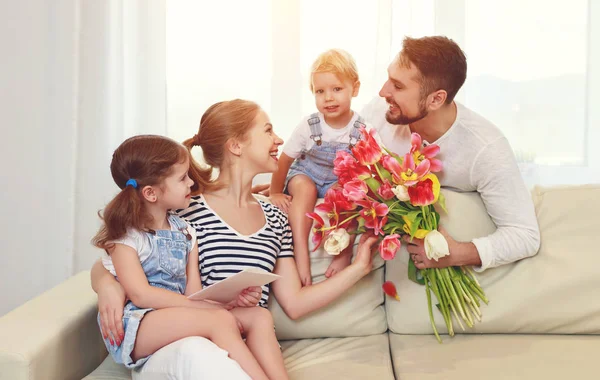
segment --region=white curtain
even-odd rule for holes
[[[0,157],[5,166],[2,171],[1,222],[2,238],[0,242],[3,264],[0,269],[0,315],[57,284],[80,270],[89,268],[100,252],[89,244],[99,225],[97,212],[117,190],[110,175],[109,164],[113,150],[126,137],[140,133],[166,134],[165,1],[90,1],[64,0],[48,2],[28,0],[1,3],[0,8],[0,47],[3,51],[0,78],[0,99],[3,117]]]
[[[315,111],[314,102],[308,86],[310,64],[320,52],[336,46],[347,50],[356,58],[362,84],[359,96],[353,102],[353,109],[358,110],[377,94],[386,76],[386,67],[400,49],[403,36],[445,35],[457,41],[466,53],[469,65],[467,82],[456,99],[494,122],[509,138],[522,168],[522,173],[528,185],[600,183],[600,152],[592,144],[600,138],[600,108],[591,106],[600,102],[600,47],[600,3],[587,0],[576,0],[568,2],[537,0],[382,0],[376,1],[348,0],[301,0],[248,2],[241,0],[231,0],[221,3],[172,0],[167,3],[167,45],[168,119],[169,135],[179,139],[193,135],[203,111],[213,102],[234,97],[250,98],[258,102],[270,115],[277,132],[286,140],[302,116]]]

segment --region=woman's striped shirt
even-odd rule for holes
[[[257,199],[265,215],[266,223],[261,229],[250,235],[243,235],[231,227],[216,214],[206,202],[202,195],[192,197],[189,208],[179,211],[179,215],[188,221],[196,231],[199,252],[200,274],[203,287],[209,286],[234,274],[246,268],[256,268],[272,272],[277,258],[293,257],[292,233],[286,216],[280,209],[262,200]],[[267,307],[270,285],[265,285],[262,289],[262,296],[259,306]]]

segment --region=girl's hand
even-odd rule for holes
[[[361,237],[359,242],[356,256],[353,265],[359,265],[365,271],[365,275],[369,273],[372,267],[372,261],[374,254],[376,251],[376,244],[379,238],[370,231],[366,231],[368,232],[363,233]]]
[[[289,209],[291,205],[292,197],[288,195],[281,193],[277,193],[279,194],[273,194],[269,197],[272,203],[286,213],[289,213]]]
[[[124,307],[126,300],[125,292],[120,283],[113,281],[98,289],[98,308],[100,315],[101,332],[104,339],[109,339],[110,343],[119,346],[123,340],[124,336],[123,324],[122,320]]]
[[[262,287],[250,287],[245,289],[239,294],[237,299],[232,301],[228,304],[232,307],[253,307],[257,306],[260,301],[262,297]]]

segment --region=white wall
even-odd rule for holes
[[[0,253],[2,261],[0,268],[0,315],[65,279],[71,274],[73,254],[74,175],[75,171],[74,154],[76,123],[76,81],[75,0],[62,0],[53,2],[5,1],[0,4],[0,49],[2,53],[0,73],[0,103],[2,118],[2,134],[0,154],[2,186],[0,228]]]

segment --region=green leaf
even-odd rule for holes
[[[376,195],[378,190],[381,185],[376,179],[371,177],[371,178],[366,179],[365,182],[371,191],[373,191]]]
[[[366,231],[365,227],[365,219],[362,217],[361,217],[356,218],[356,219],[358,223],[357,230],[362,230],[363,232]]]
[[[422,219],[420,216],[416,218],[415,219],[412,225],[411,224],[411,228],[410,235],[414,237],[418,229],[419,229]]]
[[[419,269],[416,268],[413,261],[409,259],[408,266],[408,276],[409,280],[421,285],[425,285],[425,281]]]
[[[448,213],[445,203],[445,199],[444,195],[440,192],[438,199],[438,203],[440,206],[444,211],[444,212]]]
[[[387,170],[381,165],[377,163],[375,164],[376,166],[378,171],[383,179],[387,179],[390,183],[394,183],[392,181],[392,176],[388,170]]]

